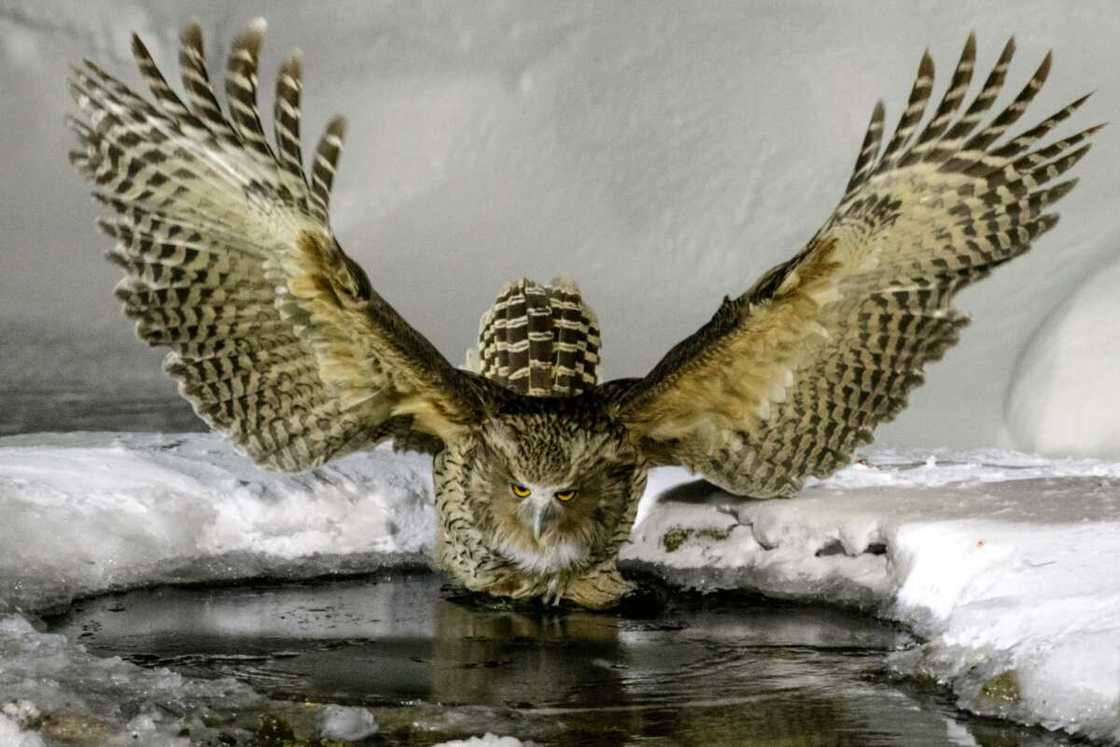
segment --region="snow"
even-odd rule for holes
[[[357,741],[376,734],[379,728],[372,713],[364,708],[333,705],[327,705],[320,711],[317,725],[320,738],[350,741]]]
[[[164,747],[188,747],[190,740],[177,736],[185,726],[198,739],[209,733],[205,718],[214,707],[237,709],[260,703],[263,699],[248,688],[232,680],[190,680],[164,669],[144,669],[115,658],[97,658],[63,636],[40,632],[22,615],[0,615],[0,701],[6,702],[0,712],[0,745],[41,745],[40,732],[49,742],[109,745],[140,744]],[[182,719],[172,714],[186,714]]]
[[[43,742],[40,736],[32,732],[25,731],[19,722],[0,712],[0,743],[12,747],[43,747]]]
[[[1117,370],[1120,366],[1120,326],[1113,323],[1117,311],[1115,290],[1120,282],[1120,262],[1114,262],[1088,278],[1042,324],[1024,351],[1011,383],[1006,408],[1006,423],[1016,443],[1038,453],[1094,455],[1120,459],[1120,396],[1085,397],[1085,392],[1107,392],[1114,396]]]
[[[674,501],[647,497],[644,516],[622,557],[649,567],[674,582],[687,587],[750,589],[778,597],[856,605],[909,625],[925,642],[892,658],[892,667],[902,674],[931,676],[951,686],[963,708],[1095,737],[1120,740],[1120,575],[1115,570],[1120,551],[1120,465],[1080,459],[1050,460],[1001,451],[928,452],[873,450],[867,459],[875,466],[857,464],[807,489],[793,501],[743,501],[701,488]]]
[[[452,740],[439,743],[434,747],[530,747],[533,743],[527,743],[513,737],[505,736],[500,736],[490,733],[462,740]]]
[[[100,4],[8,0],[0,11],[0,84],[8,103],[0,159],[17,178],[0,183],[0,257],[0,434],[57,426],[163,430],[199,426],[160,371],[157,353],[136,344],[111,295],[118,271],[103,261],[87,190],[60,155],[70,147],[65,64],[90,56],[134,84],[127,34],[136,29],[173,79],[176,30],[191,14],[201,17],[216,71],[233,30],[262,13],[271,20],[261,78],[270,82],[280,54],[298,45],[305,50],[305,124],[310,137],[335,110],[348,115],[351,133],[335,191],[331,224],[386,297],[455,362],[476,334],[476,320],[506,278],[574,276],[604,325],[606,376],[636,375],[710,316],[723,293],[735,294],[803,244],[834,207],[875,99],[898,114],[922,48],[935,56],[940,93],[968,28],[977,31],[984,72],[1010,32],[1020,48],[1007,80],[1013,93],[1051,47],[1055,66],[1028,119],[1047,114],[1087,90],[1099,89],[1078,120],[1084,125],[1106,119],[1120,101],[1113,55],[1120,19],[1111,1],[1000,0],[964,8],[954,3],[708,3],[682,14],[675,3],[340,3],[310,14],[302,4],[253,0],[226,6],[178,0]],[[952,687],[964,708],[1120,741],[1120,581],[1116,574],[1119,464],[1091,459],[1038,458],[1008,451],[878,450],[791,502],[739,502],[671,469],[655,473],[626,559],[683,586],[747,589],[792,598],[857,606],[911,626],[926,642],[893,658],[897,672],[935,677]],[[0,744],[39,745],[49,729],[107,729],[107,740],[176,744],[176,719],[142,704],[178,697],[176,676],[90,658],[77,644],[38,631],[27,621],[82,596],[154,583],[320,576],[426,563],[434,526],[428,461],[379,449],[297,477],[262,473],[215,436],[33,435],[0,441],[0,580],[0,649]],[[1060,206],[1064,221],[1033,250],[960,298],[975,321],[882,437],[901,444],[1002,445],[1043,454],[1120,459],[1116,293],[1120,140],[1109,135],[1076,170],[1082,184]],[[42,724],[34,712],[90,713],[95,722]],[[217,686],[185,696],[195,704],[221,692]]]
[[[675,468],[654,471],[623,564],[655,572],[680,588],[753,590],[777,597],[858,607],[909,626],[923,644],[892,656],[891,667],[901,674],[933,677],[951,687],[963,708],[1098,738],[1120,740],[1120,531],[1120,464],[1085,458],[1053,459],[998,450],[921,450],[878,448],[830,479],[812,483],[794,500],[756,501],[731,497]],[[0,591],[0,703],[24,699],[44,712],[77,706],[126,733],[174,736],[173,720],[150,708],[124,718],[121,703],[177,698],[179,703],[255,695],[226,683],[192,683],[173,673],[93,657],[60,636],[39,632],[28,621],[77,597],[162,582],[306,577],[427,563],[434,527],[428,459],[381,449],[348,457],[305,476],[261,472],[214,434],[42,434],[0,439],[0,578],[15,580]],[[349,710],[321,715],[323,732],[339,735],[377,727],[371,716]],[[35,744],[13,705],[1,712],[0,733]]]
[[[152,583],[227,580],[257,576],[311,576],[377,568],[388,557],[397,567],[404,562],[423,563],[434,536],[429,458],[381,450],[345,458],[303,476],[262,472],[215,435],[185,434],[174,436],[83,434],[7,438],[0,442],[0,498],[5,508],[0,530],[0,577],[18,580],[0,591],[0,609],[38,609],[66,603],[75,596]],[[28,537],[50,538],[43,542],[27,542]]]

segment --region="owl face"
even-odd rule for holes
[[[487,512],[485,524],[493,533],[492,547],[529,573],[553,574],[586,566],[601,559],[626,512],[639,468],[635,453],[622,434],[610,428],[594,429],[582,428],[560,418],[533,415],[502,418],[484,426],[472,457],[466,491]]]

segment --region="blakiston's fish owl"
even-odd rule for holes
[[[876,105],[850,181],[835,212],[800,253],[766,273],[744,295],[724,301],[710,321],[675,347],[643,378],[597,383],[599,336],[596,320],[571,282],[510,284],[483,318],[474,372],[457,369],[389,306],[336,241],[328,222],[328,199],[344,132],[341,118],[329,122],[308,174],[302,164],[300,133],[301,57],[283,62],[277,81],[272,142],[263,131],[257,104],[257,66],[264,25],[260,20],[234,40],[225,79],[225,113],[208,78],[198,25],[183,30],[180,60],[185,98],[172,90],[137,37],[132,49],[153,97],[145,100],[90,61],[75,69],[70,84],[85,121],[70,120],[80,145],[70,156],[114,215],[100,224],[117,242],[110,255],[127,273],[117,292],[143,340],[171,348],[165,367],[200,416],[265,467],[300,471],[385,440],[433,455],[439,520],[437,562],[470,589],[517,597],[538,596],[596,607],[610,606],[631,588],[615,569],[651,465],[681,464],[734,494],[792,496],[808,476],[825,476],[849,462],[856,447],[871,441],[874,426],[895,416],[923,377],[922,368],[954,343],[967,319],[950,305],[956,292],[1023,252],[1058,220],[1049,207],[1073,187],[1074,180],[1055,182],[1086,153],[1094,127],[1044,146],[1040,140],[1078,108],[1083,98],[1015,137],[1003,137],[1035,97],[1050,71],[1049,54],[1013,102],[989,119],[1015,47],[1009,42],[977,95],[965,104],[976,55],[971,36],[939,105],[922,124],[933,86],[933,62],[924,54],[908,103],[885,147],[882,104]]]

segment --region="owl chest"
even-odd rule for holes
[[[472,496],[469,490],[473,465],[468,454],[451,448],[438,455],[433,464],[437,514],[436,562],[438,566],[471,589],[515,596],[540,595],[559,579],[576,576],[591,567],[615,557],[621,545],[628,539],[638,502],[645,486],[648,465],[643,462],[635,466],[629,486],[628,497],[607,520],[597,521],[594,536],[572,539],[554,539],[548,542],[527,542],[523,532],[511,532],[500,516],[495,516],[485,496]]]
[[[537,583],[545,584],[549,578],[577,570],[589,562],[589,551],[585,544],[561,541],[529,548],[501,530],[501,526],[488,519],[486,507],[470,495],[467,488],[470,466],[462,456],[449,449],[435,458],[433,474],[436,497],[437,521],[436,560],[439,566],[473,589],[484,590],[514,582],[528,586]]]

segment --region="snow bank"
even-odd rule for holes
[[[144,584],[236,579],[265,576],[289,578],[374,570],[385,562],[424,564],[434,536],[429,458],[385,450],[354,455],[300,476],[261,471],[218,436],[203,433],[174,436],[93,434],[60,434],[0,439],[0,502],[5,520],[0,523],[0,578],[17,580],[11,587],[0,587],[0,609],[41,609],[84,595]]]
[[[232,681],[192,681],[167,670],[147,670],[117,659],[98,659],[62,636],[40,633],[18,612],[40,612],[66,604],[76,597],[146,584],[269,577],[298,578],[423,564],[434,533],[429,459],[380,450],[347,458],[305,475],[263,473],[219,437],[207,434],[172,435],[48,434],[0,439],[0,678],[0,741],[0,745],[41,746],[40,734],[89,743],[185,747],[192,742],[177,735],[186,728],[195,739],[240,728],[211,729],[208,717],[214,707],[228,711],[267,703],[259,694]],[[318,733],[322,738],[355,740],[377,733],[377,724],[365,709],[323,708],[318,715]],[[19,700],[29,704],[41,717],[15,707]]]
[[[1024,351],[1012,381],[1007,400],[1005,417],[1010,434],[1019,447],[1042,453],[1094,455],[1120,459],[1120,397],[1116,397],[1117,373],[1120,368],[1120,325],[1115,324],[1118,308],[1116,288],[1120,287],[1120,262],[1114,262],[1105,269],[1090,276],[1042,324]],[[1106,397],[1086,397],[1086,392],[1108,393]]]
[[[926,643],[892,657],[892,667],[902,674],[931,676],[952,687],[961,705],[970,710],[1102,739],[1120,740],[1120,524],[1120,465],[1088,460],[1050,460],[999,451],[929,452],[877,450],[867,460],[811,487],[793,501],[742,501],[697,484],[681,484],[642,506],[645,517],[623,555],[681,585],[701,589],[742,588],[780,597],[860,606],[909,625]]]
[[[920,451],[880,449],[828,480],[813,483],[794,501],[750,501],[722,494],[678,469],[655,471],[624,563],[660,574],[675,585],[705,589],[747,589],[780,597],[861,607],[909,625],[926,642],[894,656],[891,665],[899,673],[934,677],[953,688],[963,708],[1103,739],[1120,740],[1120,534],[1120,464],[1084,459],[1053,460],[1000,451]],[[176,436],[77,434],[0,438],[0,578],[16,581],[0,588],[0,610],[34,612],[86,595],[142,584],[270,576],[293,578],[425,562],[434,531],[428,459],[381,450],[351,456],[307,475],[289,476],[260,472],[215,435]],[[0,701],[24,696],[43,709],[52,692],[84,692],[91,667],[131,667],[113,659],[105,665],[57,637],[35,632],[20,615],[9,614],[0,626]],[[334,728],[374,728],[351,712],[323,722]],[[155,691],[185,684],[168,672],[155,672]],[[25,738],[10,714],[0,727]],[[99,714],[117,697],[115,693],[90,706]]]

